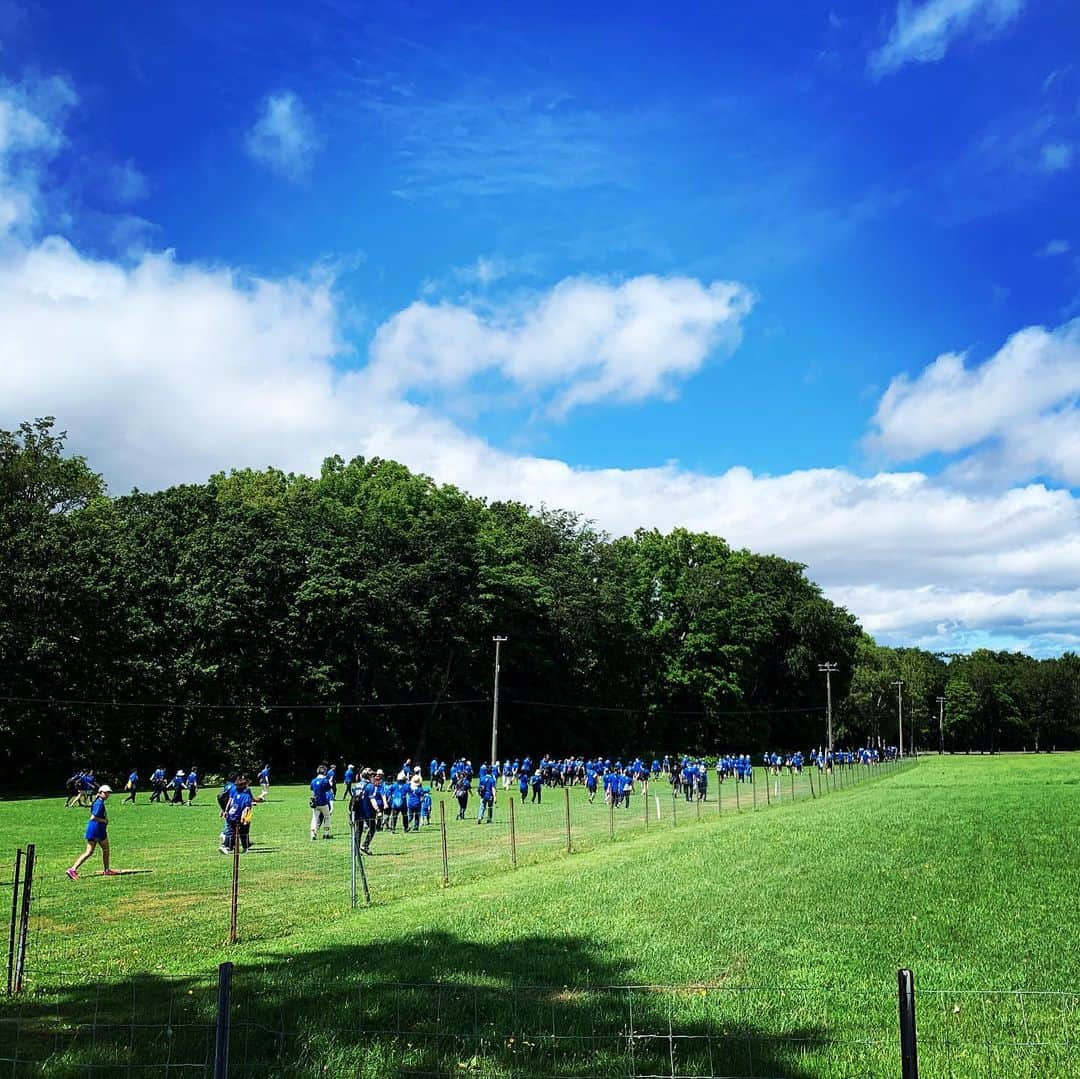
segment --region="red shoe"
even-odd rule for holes
[[[119,871],[110,868],[102,871],[102,876],[114,876],[121,875]]]
[[[77,871],[73,868],[69,868],[65,870],[65,871],[68,878],[74,881],[79,880]]]

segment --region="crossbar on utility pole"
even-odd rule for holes
[[[490,763],[493,768],[497,759],[498,720],[499,706],[500,649],[502,643],[506,642],[508,637],[496,635],[492,639],[496,645],[494,675],[493,709],[492,726],[491,751]]]

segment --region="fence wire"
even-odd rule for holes
[[[507,790],[500,781],[492,820],[478,823],[479,801],[471,797],[462,820],[458,820],[458,803],[449,791],[433,791],[433,815],[416,831],[380,829],[363,861],[373,909],[444,887],[439,801],[445,802],[448,881],[451,889],[526,867],[567,857],[567,789],[569,793],[569,850],[574,856],[660,832],[701,828],[704,836],[712,823],[782,809],[796,811],[915,767],[915,761],[868,766],[838,766],[831,774],[812,769],[772,776],[756,768],[753,783],[717,782],[713,774],[704,799],[675,794],[666,780],[636,785],[628,806],[610,807],[600,790],[590,804],[584,786],[544,787],[538,804],[530,788],[523,802],[515,780]],[[25,984],[47,986],[56,981],[96,977],[105,958],[108,976],[133,975],[143,968],[126,962],[124,956],[153,956],[164,922],[181,924],[192,956],[205,955],[225,942],[229,928],[232,860],[217,853],[221,823],[214,789],[204,789],[191,806],[147,804],[145,792],[137,806],[110,802],[112,861],[122,875],[105,882],[69,882],[63,872],[80,846],[59,850],[38,845]],[[252,850],[241,858],[238,921],[241,942],[277,941],[304,927],[314,879],[323,909],[349,909],[352,901],[352,839],[347,804],[340,800],[333,815],[332,840],[310,840],[310,814],[305,787],[273,787],[267,804],[257,807],[252,826]],[[84,876],[101,869],[96,856],[84,867]],[[75,826],[81,810],[65,810]],[[509,803],[515,803],[512,843]]]
[[[257,969],[238,971],[232,987],[230,1076],[338,1075],[524,1077],[528,1079],[810,1079],[863,1079],[900,1075],[895,996],[886,986],[876,990],[713,986],[541,986],[382,982],[337,988],[328,969],[324,990],[289,996],[266,990]],[[0,1073],[13,1077],[109,1075],[213,1076],[217,993],[215,979],[194,978],[173,982],[143,978],[124,983],[102,983],[79,992],[21,1000],[0,1019]],[[1078,1075],[1080,999],[1077,994],[921,990],[919,1056],[923,1075],[964,1079],[1073,1079]]]

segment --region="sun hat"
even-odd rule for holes
[[[102,784],[98,789],[98,794],[105,793],[112,793],[112,788],[106,784]]]

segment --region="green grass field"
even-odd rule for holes
[[[443,888],[438,822],[416,836],[379,834],[367,866],[373,903],[350,910],[348,836],[311,843],[305,790],[276,787],[254,816],[255,850],[241,863],[240,944],[226,945],[231,862],[216,851],[219,820],[210,790],[191,808],[109,802],[114,865],[130,874],[69,882],[62,872],[80,850],[85,811],[63,809],[61,799],[0,803],[0,855],[33,841],[39,856],[25,994],[2,1013],[0,1056],[13,1075],[190,1074],[210,1058],[216,965],[234,960],[234,1075],[709,1075],[821,1077],[898,1075],[895,978],[898,966],[916,971],[923,1075],[1080,1077],[1077,916],[1080,884],[1080,757],[924,758],[919,766],[811,795],[807,776],[766,799],[762,775],[756,793],[727,784],[699,809],[663,794],[646,827],[642,797],[614,815],[571,792],[571,853],[568,857],[562,792],[546,792],[544,805],[516,807],[518,869],[511,869],[506,794],[501,794],[493,826],[453,821],[455,803],[447,796],[450,888]]]

